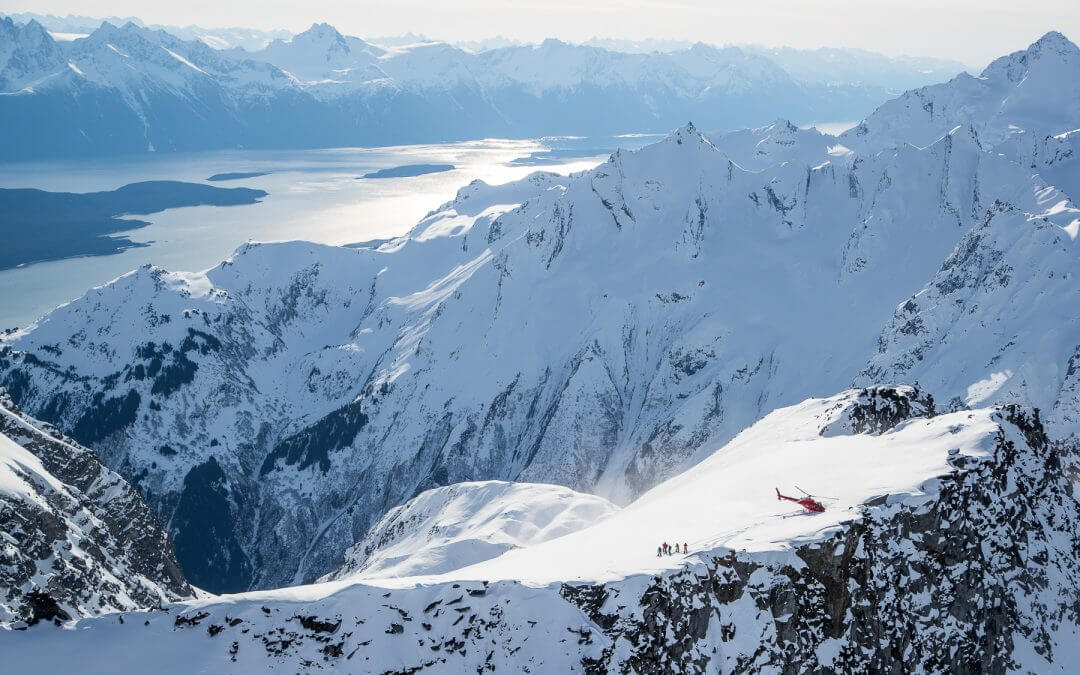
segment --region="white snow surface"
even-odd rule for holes
[[[496,558],[440,575],[418,575],[408,578],[365,578],[368,583],[393,587],[446,583],[463,580],[513,580],[536,586],[569,581],[608,582],[639,574],[658,574],[678,567],[702,553],[722,555],[724,549],[774,556],[787,554],[793,546],[818,538],[845,522],[858,518],[858,506],[876,497],[889,496],[889,503],[917,504],[937,494],[937,477],[950,473],[949,459],[957,454],[984,459],[993,447],[998,426],[988,408],[910,420],[881,435],[821,432],[837,420],[859,395],[858,389],[827,398],[813,399],[769,414],[693,468],[658,485],[626,507],[588,527],[552,540],[506,552]],[[798,486],[826,497],[827,511],[812,515],[793,503],[776,499],[774,490],[801,498]],[[665,542],[672,546],[690,544],[690,555],[657,557],[657,547]]]
[[[599,497],[574,491],[562,486],[498,481],[457,483],[427,491],[387,513],[362,540],[346,553],[346,563],[326,580],[347,578],[355,580],[361,579],[441,574],[495,557],[509,550],[531,546],[572,533],[601,520],[618,509],[613,504]]]
[[[65,486],[54,478],[42,465],[38,458],[6,436],[0,434],[0,496],[22,500],[42,508],[49,508],[39,495],[43,489],[54,492],[66,493]],[[7,414],[5,410],[0,410],[0,414]]]

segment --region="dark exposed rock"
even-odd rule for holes
[[[70,620],[71,616],[58,605],[57,601],[47,594],[39,591],[30,591],[25,596],[26,606],[29,611],[26,621],[27,625],[35,625],[42,621],[53,621],[57,623]]]
[[[296,616],[295,619],[306,629],[311,631],[332,634],[336,632],[343,622],[339,619],[335,622],[319,620],[316,616]]]
[[[209,616],[208,612],[203,611],[187,616],[181,615],[177,615],[174,621],[174,625],[177,627],[186,626],[195,626],[200,624],[202,620],[203,620]]]
[[[879,386],[861,389],[854,404],[846,407],[840,419],[831,422],[821,429],[821,436],[832,435],[838,433],[853,434],[881,434],[894,428],[904,421],[918,417],[929,418],[936,414],[933,396],[923,391],[917,386]]]
[[[32,500],[0,496],[0,528],[8,544],[0,553],[0,622],[23,617],[31,624],[43,620],[66,620],[104,612],[148,607],[190,596],[192,592],[176,560],[168,534],[133,487],[101,464],[95,455],[49,425],[25,416],[0,388],[0,433],[35,457],[61,488],[27,474],[26,484],[36,497]]]

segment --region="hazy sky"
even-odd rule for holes
[[[224,0],[0,0],[0,10],[95,16],[137,16],[149,23],[214,26],[244,26],[300,30],[319,20],[331,23],[344,33],[362,36],[391,35],[410,31],[448,40],[480,39],[497,35],[532,41],[551,36],[573,41],[595,36],[639,39],[647,37],[706,41],[712,43],[754,43],[800,47],[841,46],[861,47],[890,54],[911,54],[954,58],[979,67],[995,56],[1024,47],[1050,29],[1060,30],[1075,41],[1080,39],[1080,0],[859,0],[536,0]]]

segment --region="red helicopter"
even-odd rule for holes
[[[803,507],[807,512],[814,513],[820,513],[826,510],[825,506],[811,495],[797,486],[795,487],[805,495],[802,499],[784,495],[779,492],[778,488],[775,488],[778,500],[784,500],[794,502]]]

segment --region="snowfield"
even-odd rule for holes
[[[823,536],[842,524],[859,517],[860,506],[877,497],[888,497],[887,502],[915,506],[936,495],[936,477],[950,473],[949,459],[964,455],[985,460],[991,450],[997,426],[989,409],[913,419],[882,435],[824,434],[861,394],[856,390],[825,399],[815,399],[773,412],[692,469],[657,486],[615,514],[596,525],[538,545],[511,551],[493,559],[443,575],[384,581],[389,585],[444,583],[455,580],[516,580],[537,586],[571,581],[608,582],[639,574],[660,574],[699,557],[721,555],[716,549],[782,556],[800,544]],[[828,497],[824,514],[810,514],[794,503],[776,500],[774,489],[800,496],[796,485]],[[691,555],[657,557],[657,545],[689,544]]]
[[[851,548],[846,557],[889,559],[888,546],[897,546],[896,560],[917,561],[924,536],[907,532],[875,552],[849,540],[858,522],[946,510],[956,479],[1007,467],[1009,442],[1028,454],[1017,486],[1006,486],[1000,496],[1031,481],[1040,442],[1027,417],[983,409],[926,417],[934,409],[925,395],[909,387],[850,391],[779,410],[764,418],[695,468],[660,485],[615,514],[599,508],[595,525],[445,574],[400,578],[352,578],[313,585],[195,600],[154,611],[84,620],[65,629],[38,628],[27,634],[0,633],[0,645],[11,668],[75,668],[88,673],[136,670],[152,661],[159,672],[249,672],[311,670],[382,672],[422,666],[425,672],[462,672],[473,668],[539,672],[578,672],[599,664],[633,666],[643,644],[624,628],[647,619],[656,585],[719,576],[723,560],[752,570],[749,590],[715,606],[709,592],[685,586],[666,602],[707,609],[701,642],[685,652],[674,646],[691,638],[672,631],[650,647],[668,650],[668,667],[701,671],[770,670],[784,662],[777,630],[799,615],[772,610],[754,597],[787,578],[822,573],[812,552]],[[428,522],[475,510],[460,502],[480,495],[490,513],[522,504],[528,491],[551,492],[550,486],[487,484],[440,487],[403,506],[403,514],[429,504]],[[1032,529],[1024,547],[1040,542],[1061,558],[1041,597],[1067,603],[1065,587],[1077,579],[1079,560],[1063,529],[1044,540]],[[825,513],[812,515],[774,497],[773,486],[799,482],[834,494]],[[813,653],[818,666],[839,665],[844,642],[855,633],[841,633],[836,640],[818,634]],[[1077,637],[1076,616],[1051,628],[1057,664],[1072,658],[1066,636]],[[1037,496],[1058,509],[1049,520],[1076,513],[1077,503],[1066,493],[1043,492]],[[1045,658],[1024,650],[1024,630],[1016,635],[1020,669],[1052,670]],[[656,557],[656,542],[690,541],[691,554]],[[430,560],[431,549],[417,533],[408,539],[420,566]],[[1034,602],[1019,614],[1042,621],[1041,608]],[[979,567],[978,555],[963,564],[970,578]],[[1038,554],[1024,565],[1034,569],[1047,563]],[[441,545],[446,536],[433,527],[430,542]],[[993,553],[994,531],[979,532]],[[903,583],[887,592],[908,593]],[[1069,481],[1059,475],[1055,483],[1062,489]],[[955,526],[944,520],[938,534]]]
[[[485,481],[460,483],[427,491],[387,513],[361,541],[347,551],[345,564],[326,579],[359,579],[401,577],[449,572],[499,555],[508,550],[531,546],[560,537],[593,524],[618,510],[613,504],[601,498],[553,485]]]

